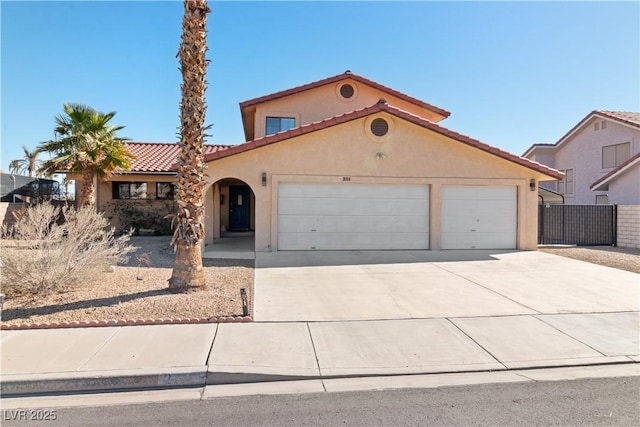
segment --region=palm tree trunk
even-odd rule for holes
[[[92,170],[86,167],[82,172],[81,196],[80,205],[82,207],[93,205],[95,205],[95,195],[94,174]]]
[[[203,221],[204,217],[203,191],[204,187],[204,122],[206,110],[205,99],[206,82],[205,77],[207,62],[205,58],[206,47],[206,27],[207,15],[210,11],[206,0],[184,0],[184,14],[182,28],[182,38],[179,54],[183,79],[181,107],[181,149],[176,190],[177,200],[177,209],[174,220],[175,229],[172,241],[176,249],[173,271],[169,283],[169,288],[187,288],[202,287],[206,285],[202,263],[201,244],[205,234]]]

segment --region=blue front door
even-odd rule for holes
[[[250,230],[250,188],[247,186],[229,186],[229,200],[229,226],[230,230]]]

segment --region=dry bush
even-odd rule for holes
[[[90,285],[94,283],[113,265],[127,261],[128,255],[136,249],[128,244],[130,233],[114,238],[114,230],[108,228],[108,222],[101,213],[95,213],[95,207],[85,207],[77,210],[72,207],[57,207],[49,203],[43,203],[29,207],[18,219],[14,226],[3,235],[2,250],[0,261],[2,270],[1,280],[2,292],[8,295],[15,295],[33,293],[63,292],[67,287],[82,284]]]

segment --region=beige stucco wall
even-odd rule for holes
[[[316,88],[296,94],[257,105],[255,116],[255,139],[265,136],[266,117],[295,117],[297,126],[330,118],[343,113],[371,106],[378,102],[381,98],[385,98],[389,104],[416,115],[438,122],[442,117],[428,110],[415,105],[396,97],[350,79],[325,86]],[[356,90],[355,95],[347,101],[338,95],[339,89],[345,83],[351,84]]]
[[[385,113],[360,119],[211,162],[207,171],[209,184],[228,177],[240,179],[250,185],[255,195],[255,246],[257,251],[277,251],[277,190],[279,182],[342,182],[347,176],[351,183],[422,184],[430,185],[430,247],[434,250],[440,249],[441,191],[443,185],[499,185],[516,186],[518,191],[518,228],[517,245],[519,249],[533,250],[537,248],[537,191],[530,191],[529,179],[549,179],[545,175],[440,135]],[[367,136],[367,121],[379,116],[386,118],[391,124],[391,129],[385,142],[375,142]],[[213,238],[213,206],[207,205],[210,220],[207,226],[207,242]],[[267,172],[267,186],[261,186],[261,172]],[[385,158],[378,158],[377,153],[383,153]]]
[[[618,205],[617,224],[617,245],[621,247],[636,248],[640,248],[640,205]]]

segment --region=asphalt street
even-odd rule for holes
[[[401,425],[440,426],[534,426],[551,425],[574,426],[634,426],[640,424],[640,377],[611,378],[540,382],[491,384],[420,389],[385,390],[358,392],[244,396],[173,402],[158,402],[145,404],[65,408],[41,408],[25,410],[26,420],[10,420],[24,414],[17,410],[3,410],[3,426],[234,426],[393,426]],[[55,420],[34,420],[28,417],[55,413]]]

